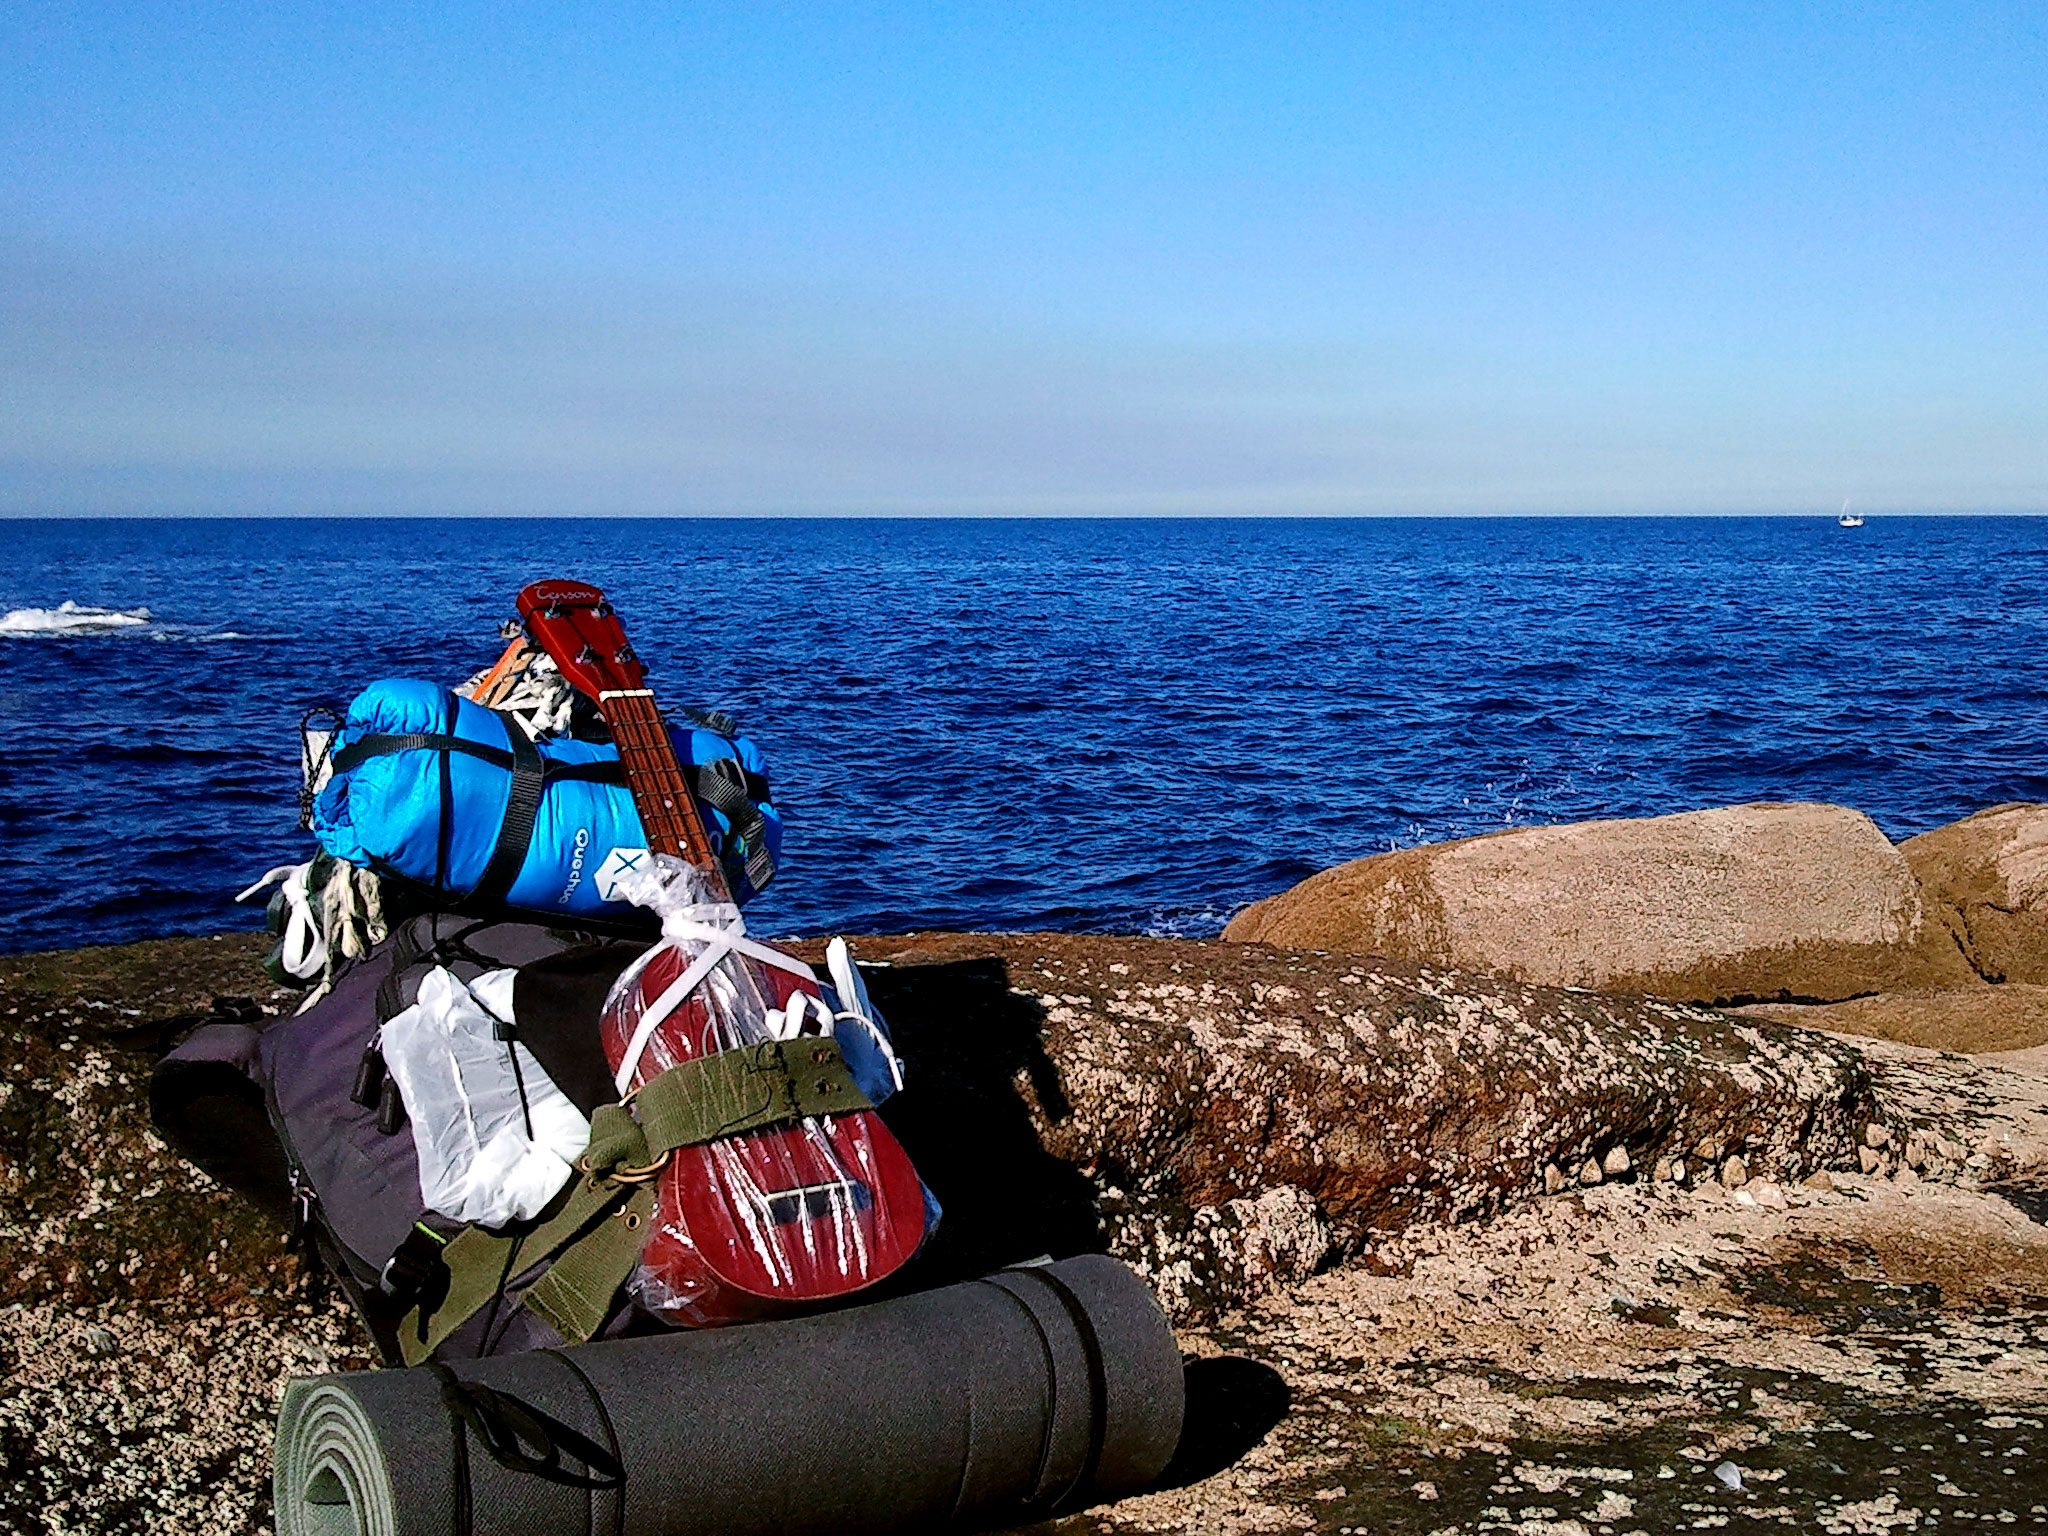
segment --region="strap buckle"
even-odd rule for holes
[[[409,1303],[427,1287],[428,1283],[447,1271],[443,1253],[450,1239],[421,1222],[415,1222],[405,1238],[383,1267],[377,1287],[383,1295],[402,1303]]]

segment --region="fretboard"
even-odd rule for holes
[[[682,857],[703,872],[712,883],[716,899],[730,899],[730,890],[650,689],[603,691],[598,701],[619,750],[620,759],[651,850]]]

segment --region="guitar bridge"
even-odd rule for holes
[[[847,1178],[808,1184],[775,1191],[763,1191],[764,1204],[770,1220],[777,1225],[786,1225],[801,1219],[815,1220],[830,1219],[835,1213],[835,1208],[863,1212],[871,1205],[871,1194],[864,1184]]]

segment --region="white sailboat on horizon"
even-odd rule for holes
[[[1865,525],[1865,517],[1861,515],[1852,515],[1849,510],[1850,499],[1845,499],[1837,519],[1838,525],[1843,528],[1857,528]]]

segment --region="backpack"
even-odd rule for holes
[[[573,1179],[546,1214],[455,1249],[484,1247],[507,1256],[486,1276],[456,1266],[449,1246],[460,1234],[486,1235],[422,1208],[420,1161],[412,1126],[376,1051],[380,1029],[416,1001],[423,981],[439,966],[465,982],[512,967],[514,1037],[586,1119],[619,1096],[600,1043],[599,1016],[614,983],[645,948],[583,930],[428,913],[411,919],[336,975],[331,989],[299,1014],[277,1019],[220,1018],[202,1025],[158,1063],[149,1101],[158,1132],[182,1155],[277,1218],[339,1284],[387,1364],[480,1357],[664,1329],[667,1325],[625,1291],[582,1298],[576,1325],[555,1326],[562,1313],[529,1302],[529,1296],[586,1237],[599,1239],[621,1224],[606,1217],[579,1233],[562,1230],[562,1210],[575,1210],[582,1179]],[[901,1066],[869,1046],[845,1052],[870,1099],[885,1099]]]
[[[532,739],[513,715],[484,707],[432,682],[388,678],[358,694],[311,775],[321,783],[310,807],[309,828],[331,856],[372,870],[398,890],[404,905],[497,917],[508,913],[624,932],[650,932],[648,915],[612,897],[611,882],[621,866],[643,855],[646,841],[614,745],[561,736]],[[723,715],[700,715],[693,730],[671,732],[737,901],[745,902],[772,879],[782,832],[759,752]]]
[[[332,989],[301,1014],[254,1023],[222,1019],[204,1024],[159,1062],[151,1083],[151,1112],[160,1134],[191,1161],[280,1220],[338,1282],[388,1364],[404,1358],[401,1325],[433,1272],[432,1260],[455,1226],[421,1210],[419,1166],[411,1125],[384,1083],[365,1084],[377,1030],[415,1000],[421,981],[438,965],[467,980],[506,966],[519,967],[519,1037],[584,1113],[614,1095],[597,1041],[596,1018],[613,979],[641,950],[585,931],[430,914],[411,919],[337,976]],[[562,1337],[517,1304],[538,1273],[506,1275],[499,1295],[434,1352],[442,1358],[465,1358],[561,1344]],[[627,1304],[609,1321],[603,1336],[626,1330],[635,1321]]]

